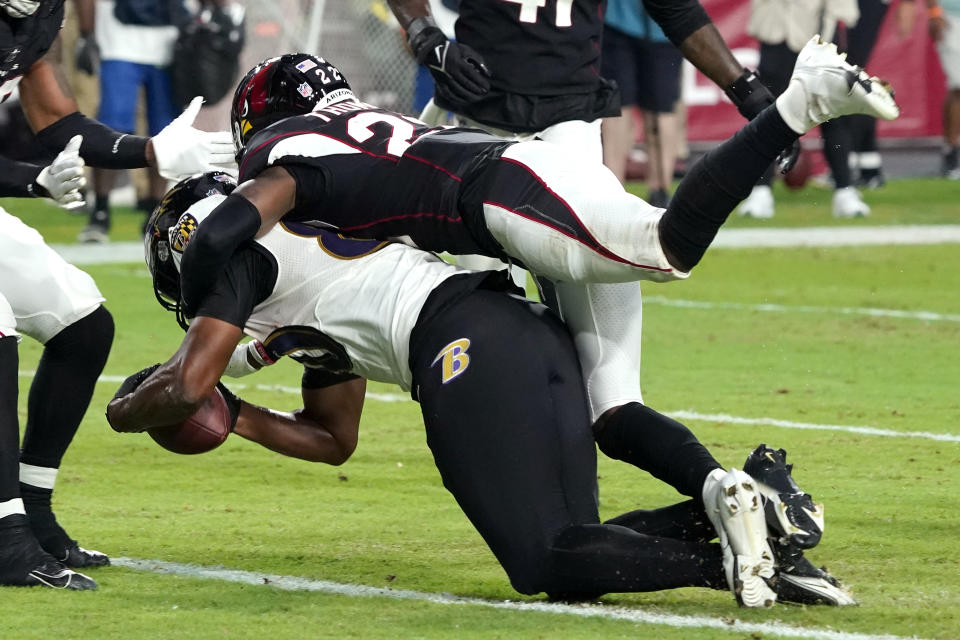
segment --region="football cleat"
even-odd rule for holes
[[[892,88],[877,78],[869,76],[859,67],[846,63],[845,54],[840,54],[834,44],[823,42],[819,36],[814,36],[800,52],[788,87],[776,100],[777,109],[790,128],[801,134],[824,122],[844,115],[863,114],[886,120],[895,120],[899,115],[899,108],[894,100]]]
[[[105,554],[95,550],[88,550],[80,547],[76,541],[70,539],[70,543],[65,549],[62,557],[56,558],[69,568],[82,568],[108,566],[110,565],[110,558]]]
[[[812,548],[818,544],[821,538],[824,526],[824,514],[822,505],[814,502],[811,496],[801,490],[791,476],[793,465],[785,464],[786,451],[782,449],[775,450],[761,443],[748,457],[743,468],[755,481],[763,502],[767,525],[780,537],[802,549]]]
[[[833,576],[824,567],[818,568],[803,556],[802,550],[791,544],[782,545],[776,541],[770,541],[777,560],[779,578],[776,585],[778,599],[782,602],[809,605],[849,606],[858,604],[848,590]]]
[[[30,571],[23,582],[23,586],[43,586],[56,589],[77,590],[95,590],[98,586],[94,580],[84,574],[73,571],[61,563],[51,558],[50,561],[46,562]]]
[[[727,472],[717,468],[707,477],[702,492],[705,510],[719,537],[723,555],[723,565],[728,585],[740,605],[746,607],[771,607],[778,596],[772,587],[776,582],[774,557],[767,538],[767,526],[764,518],[761,498],[752,477],[734,468]]]
[[[832,200],[832,212],[834,217],[841,218],[847,218],[864,217],[869,215],[871,211],[870,207],[863,200],[858,190],[855,187],[849,186],[848,187],[840,188],[834,192]]]
[[[90,590],[98,588],[96,582],[87,576],[70,570],[43,550],[30,530],[24,516],[22,525],[17,525],[6,528],[0,541],[0,585],[13,586],[42,586],[59,589],[78,590]],[[7,516],[14,518],[18,516]]]
[[[755,185],[749,196],[740,205],[737,211],[741,216],[759,219],[768,219],[773,217],[775,212],[775,206],[774,199],[770,185]]]

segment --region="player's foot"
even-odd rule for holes
[[[956,146],[952,146],[943,154],[942,175],[946,178],[954,180],[960,180],[960,147]]]
[[[771,607],[778,596],[771,586],[776,582],[773,554],[767,539],[767,526],[764,518],[760,495],[752,478],[744,472],[732,468],[728,473],[718,468],[707,477],[702,492],[705,510],[718,535],[723,553],[723,564],[728,584],[738,603],[746,607]]]
[[[88,550],[80,547],[76,541],[70,537],[57,521],[50,504],[51,494],[49,490],[37,489],[21,483],[21,490],[31,530],[43,549],[57,560],[72,568],[83,568],[105,566],[110,564],[108,556],[98,551]]]
[[[41,586],[58,589],[81,590],[90,590],[98,588],[96,582],[84,574],[74,572],[48,554],[42,549],[30,530],[25,517],[19,516],[8,516],[8,518],[22,518],[22,524],[5,527],[0,535],[0,585],[9,586]]]
[[[744,465],[744,471],[752,477],[762,498],[767,524],[772,532],[799,548],[804,549],[812,547],[819,543],[824,527],[823,505],[814,502],[811,496],[800,489],[791,475],[793,465],[785,464],[786,451],[782,449],[775,450],[761,443],[748,457]]]
[[[774,200],[771,187],[767,185],[755,185],[749,196],[740,205],[737,211],[742,216],[760,219],[768,219],[774,217]]]
[[[834,217],[841,218],[847,218],[864,217],[870,215],[871,209],[863,200],[858,190],[855,187],[850,186],[834,190],[832,202],[832,213]]]
[[[824,567],[818,568],[803,556],[802,550],[791,544],[784,545],[772,540],[771,544],[777,561],[779,578],[776,587],[779,601],[807,605],[821,604],[835,606],[848,606],[858,604],[848,590],[833,576]]]
[[[106,227],[96,224],[89,224],[78,234],[77,238],[78,242],[89,244],[106,244],[109,240],[108,231]]]
[[[777,109],[790,128],[801,134],[828,120],[844,115],[865,114],[886,120],[895,120],[899,114],[899,108],[894,100],[892,90],[878,78],[869,76],[859,67],[853,66],[845,61],[845,54],[839,54],[834,44],[822,42],[819,36],[814,36],[800,52],[788,88],[776,100]]]

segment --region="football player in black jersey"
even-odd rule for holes
[[[479,127],[511,140],[542,139],[561,146],[583,158],[602,163],[600,119],[620,115],[620,97],[615,84],[600,76],[601,41],[606,3],[601,0],[460,0],[455,41],[449,41],[433,22],[428,0],[387,0],[406,33],[415,58],[430,71],[435,80],[435,104],[454,113],[454,124]],[[643,401],[640,387],[642,294],[640,283],[552,283],[538,277],[542,297],[559,313],[576,335],[584,377],[588,380],[590,411],[598,429],[619,410],[634,411]],[[642,0],[646,9],[680,51],[728,94],[746,118],[751,119],[775,99],[753,72],[746,71],[735,59],[698,0]],[[481,256],[461,256],[458,263],[473,269],[497,269],[497,263]],[[429,121],[433,115],[429,106],[423,117]]]
[[[528,595],[544,591],[556,598],[595,598],[606,592],[647,591],[685,586],[731,588],[744,606],[769,606],[773,599],[807,603],[852,604],[852,599],[826,573],[816,570],[797,550],[774,582],[772,550],[767,549],[758,577],[747,568],[747,554],[721,562],[722,548],[708,543],[719,534],[723,547],[758,534],[765,549],[768,530],[759,506],[760,494],[742,471],[725,471],[685,426],[658,414],[658,429],[647,429],[642,421],[625,422],[596,440],[603,453],[649,472],[694,500],[653,511],[634,511],[600,523],[594,491],[596,455],[575,348],[568,332],[543,306],[513,295],[501,273],[466,271],[403,245],[342,239],[294,224],[267,233],[234,254],[214,290],[203,300],[176,354],[166,364],[149,367],[126,380],[106,410],[111,426],[124,433],[182,421],[194,411],[241,355],[241,369],[251,353],[246,345],[236,348],[242,332],[263,338],[268,364],[286,352],[306,363],[303,381],[304,409],[291,414],[272,412],[240,401],[220,387],[230,405],[235,432],[282,454],[340,465],[354,452],[366,386],[357,373],[405,386],[421,405],[428,443],[445,484],[503,566],[516,590]],[[181,283],[176,259],[210,220],[209,213],[231,188],[217,175],[190,179],[175,187],[151,217],[144,244],[157,298],[166,309],[179,309]],[[772,474],[790,478],[780,453],[761,445],[746,463],[755,481],[771,482]],[[323,328],[327,355],[304,360],[304,350],[315,349],[317,338],[298,338],[318,334]],[[744,507],[724,516],[728,499]],[[734,578],[737,561],[744,576]]]
[[[84,550],[59,526],[51,508],[51,496],[60,463],[84,415],[112,344],[113,323],[91,278],[62,261],[33,230],[11,215],[0,210],[0,408],[0,585],[37,585],[73,589],[96,588],[96,582],[67,568],[108,564],[106,555]],[[0,5],[0,102],[18,88],[21,106],[40,143],[52,153],[63,152],[49,168],[0,160],[0,195],[51,196],[63,205],[77,206],[82,200],[79,158],[98,168],[129,168],[154,166],[169,179],[232,164],[232,147],[227,133],[205,133],[191,126],[201,103],[199,98],[175,121],[151,139],[119,133],[80,113],[60,66],[58,33],[63,20],[64,0],[1,0]],[[28,398],[28,416],[22,452],[18,451],[16,342],[22,333],[42,341],[44,349]]]
[[[769,162],[807,130],[828,119],[849,112],[870,112],[891,120],[900,113],[890,93],[879,81],[846,64],[833,47],[813,39],[797,64],[791,88],[744,128],[697,163],[682,182],[668,210],[656,209],[624,191],[618,180],[602,164],[585,161],[555,145],[540,141],[512,143],[471,128],[436,127],[357,101],[339,70],[327,61],[304,54],[291,54],[261,62],[239,83],[232,109],[232,125],[240,159],[240,187],[219,206],[191,243],[184,256],[184,297],[188,313],[204,297],[236,247],[283,219],[330,228],[355,238],[400,239],[424,249],[483,254],[522,262],[533,272],[558,281],[589,282],[666,281],[685,278],[700,260],[722,224]]]

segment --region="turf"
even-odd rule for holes
[[[234,437],[213,453],[192,457],[168,454],[143,435],[115,435],[106,425],[102,410],[119,383],[101,383],[82,427],[64,463],[55,498],[60,519],[80,543],[119,556],[201,564],[365,585],[495,599],[540,601],[516,595],[497,563],[441,485],[425,442],[417,404],[368,400],[356,455],[340,468],[289,460]],[[923,247],[710,251],[689,282],[646,286],[643,384],[646,403],[661,410],[775,419],[820,425],[869,426],[901,432],[957,433],[960,328],[956,245]],[[780,623],[798,628],[943,639],[960,637],[960,527],[957,523],[960,442],[737,424],[703,419],[687,421],[723,464],[738,465],[759,441],[787,449],[799,483],[826,506],[827,528],[822,544],[809,555],[851,585],[862,606],[842,609],[777,605],[772,611],[737,610],[729,593],[690,589],[661,593],[606,596],[603,602],[650,612]],[[624,621],[302,592],[146,573],[115,567],[91,571],[102,587],[93,594],[7,589],[0,592],[0,637],[7,638],[256,638],[599,638],[640,637],[678,639],[764,637],[764,632],[645,625]],[[106,265],[88,268],[106,296],[119,330],[105,374],[121,377],[170,355],[182,336],[172,317],[156,306],[142,265]],[[876,213],[867,223],[960,223],[957,183],[909,180],[867,195]],[[602,516],[680,500],[672,490],[621,463],[600,459]],[[776,226],[831,225],[828,191],[819,205],[801,202],[804,192],[779,192]],[[54,242],[71,240],[83,222],[35,203],[9,205]],[[239,393],[250,401],[284,410],[298,407],[296,394],[247,387]],[[242,383],[297,387],[298,368],[286,361]],[[842,308],[867,308],[941,313],[937,320],[844,314]],[[140,214],[121,214],[116,239],[133,240]],[[20,370],[34,369],[40,347],[24,339]],[[680,300],[710,303],[709,309],[675,306]],[[28,377],[23,377],[20,403],[23,422]],[[372,384],[374,392],[400,394],[393,386]],[[733,218],[731,225],[761,224]]]

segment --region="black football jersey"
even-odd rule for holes
[[[469,203],[486,165],[512,143],[478,130],[448,127],[430,127],[413,118],[359,102],[343,101],[312,113],[284,119],[257,133],[249,142],[240,163],[240,183],[252,179],[269,166],[283,166],[297,182],[296,206],[283,220],[332,229],[350,237],[397,240],[426,250],[456,253],[496,253],[498,247],[484,227],[480,207]]]
[[[19,82],[23,74],[27,72],[33,64],[45,55],[53,43],[62,25],[64,17],[64,0],[44,0],[34,15],[23,18],[13,18],[0,10],[0,102],[7,99]]]
[[[605,4],[604,0],[461,0],[455,38],[480,53],[491,73],[491,91],[486,97],[458,112],[480,122],[514,131],[535,132],[562,121],[578,119],[591,120],[605,116],[619,115],[619,97],[615,84],[600,76],[600,49]]]

